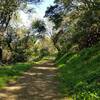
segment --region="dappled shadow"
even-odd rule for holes
[[[57,73],[57,69],[52,61],[48,61],[48,62],[41,64],[37,64],[33,66],[34,67],[29,70],[29,71],[24,73],[24,74],[17,82],[13,84],[9,84],[9,86],[4,89],[0,91],[0,100],[65,100],[63,99],[62,99],[61,95],[57,90],[58,81],[57,81],[55,77],[56,77]]]

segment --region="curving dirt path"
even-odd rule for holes
[[[71,99],[66,99],[62,98],[60,93],[57,90],[58,81],[57,81],[55,77],[57,74],[57,69],[53,62],[54,61],[47,61],[49,62],[45,62],[41,64],[37,64],[32,67],[29,71],[24,73],[24,74],[15,84],[11,84],[3,90],[0,91],[0,100],[69,100]]]

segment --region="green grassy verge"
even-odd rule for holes
[[[72,53],[66,54],[61,58],[56,61],[57,65],[58,63],[59,68],[59,72],[60,86],[59,88],[62,93],[66,95],[70,95],[74,97],[72,98],[75,100],[100,100],[100,44],[98,44],[90,48],[87,48],[83,50],[78,53],[74,53],[74,54]]]
[[[2,66],[0,66],[0,88],[2,88],[7,85],[8,82],[13,81],[17,81],[15,80],[23,74],[23,72],[24,72],[28,70],[28,69],[32,67],[32,64],[28,63],[18,63],[14,65],[10,65],[6,66],[8,65]]]

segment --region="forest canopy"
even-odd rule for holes
[[[18,9],[19,9],[19,8],[21,4],[25,5],[27,3],[38,3],[42,1],[40,0],[0,0],[0,29],[1,33],[3,30],[4,32],[7,27],[11,19],[14,12]],[[23,5],[22,7],[24,7]]]

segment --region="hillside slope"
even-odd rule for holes
[[[100,92],[100,43],[90,48],[87,48],[77,53],[72,53],[66,54],[61,58],[56,60],[56,62],[59,66],[59,71],[60,87],[60,91],[64,93],[62,94],[72,95],[75,100],[100,100],[99,96]]]

